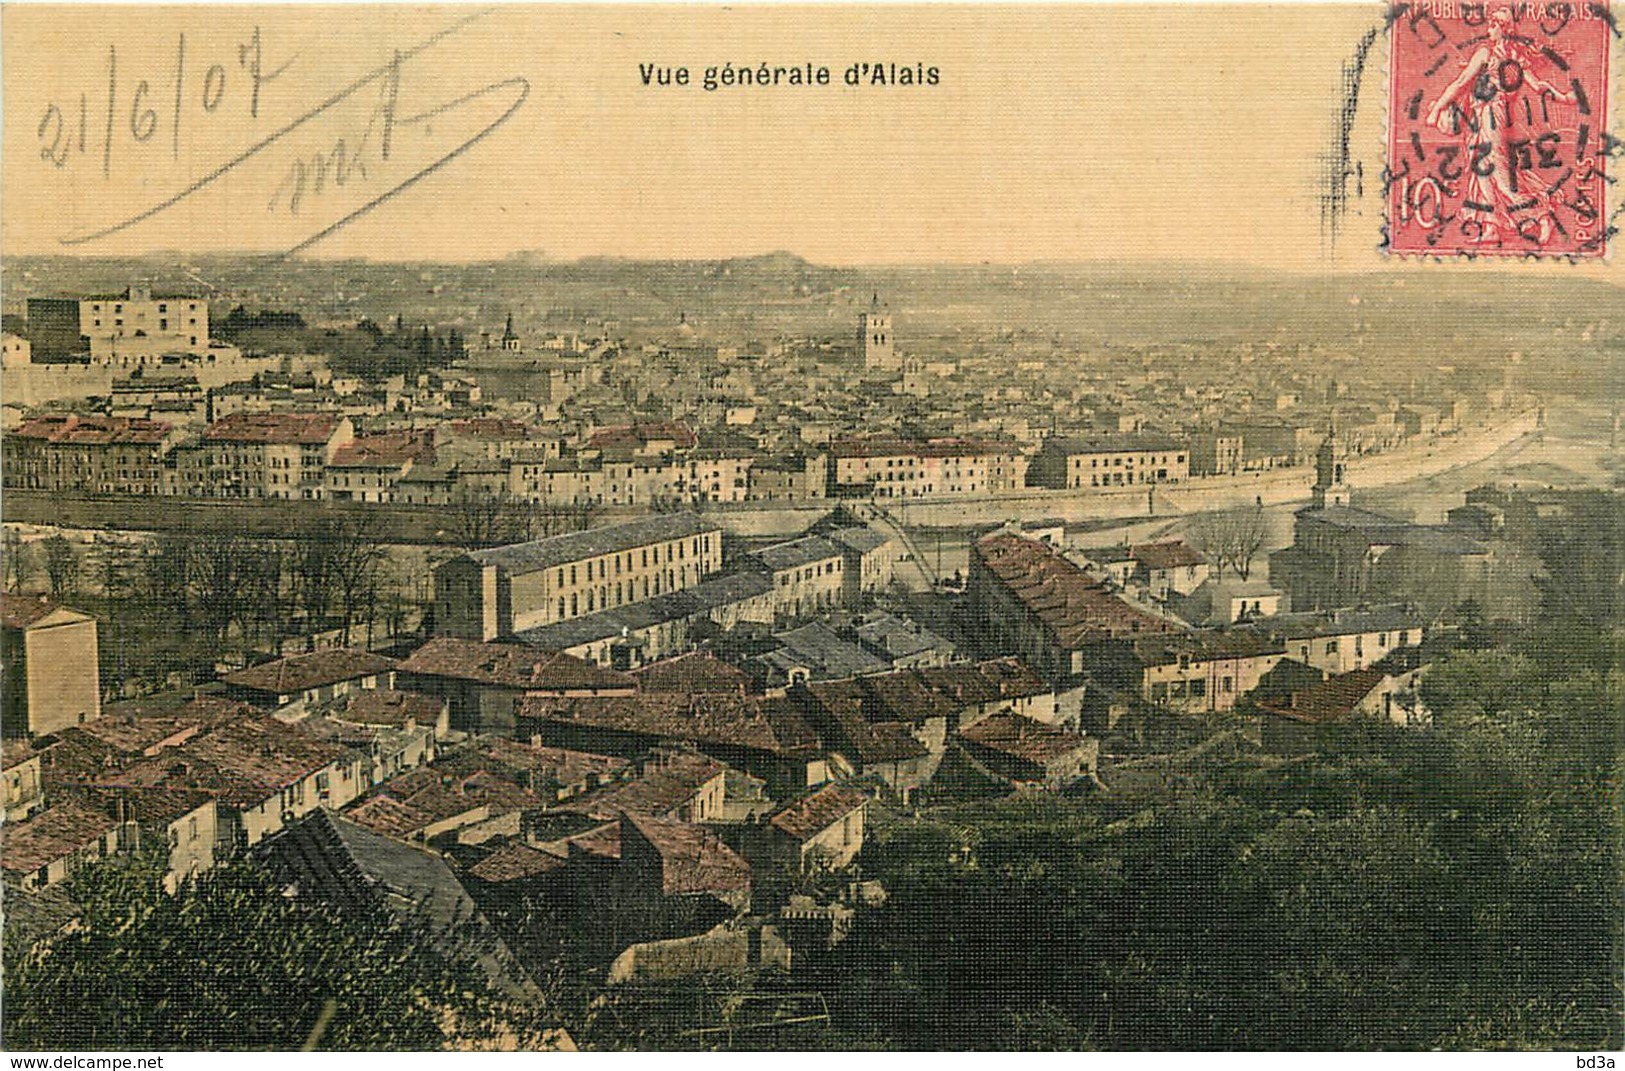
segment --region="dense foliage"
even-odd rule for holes
[[[1564,641],[1531,640],[1515,651],[1461,652],[1438,664],[1427,689],[1438,723],[1428,732],[1358,721],[1329,731],[1318,754],[1288,760],[1252,753],[1206,768],[1178,790],[1068,800],[1044,796],[977,805],[893,826],[866,856],[869,872],[889,885],[892,901],[801,980],[827,994],[837,1038],[806,1033],[807,1044],[998,1048],[1617,1048],[1621,1044],[1619,751],[1622,680],[1617,639],[1577,633]]]
[[[416,1050],[478,1044],[502,1035],[523,1037],[541,1028],[491,998],[490,983],[469,963],[446,952],[424,927],[383,910],[338,912],[282,895],[273,879],[252,863],[239,862],[217,869],[175,897],[161,891],[162,857],[149,854],[86,868],[73,882],[72,891],[84,910],[83,928],[55,941],[44,954],[7,958],[3,1043],[14,1049],[289,1050],[306,1046],[342,1050]]]

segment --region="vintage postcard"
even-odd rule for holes
[[[1625,322],[1619,12],[1606,0],[1399,0],[1341,5],[6,4],[3,19],[0,431],[4,774],[1,1045],[51,1068],[184,1068],[191,1052],[624,1050],[1562,1051],[1582,1068],[1611,1069],[1624,1040],[1620,777],[1625,701]]]

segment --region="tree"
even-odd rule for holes
[[[378,539],[376,514],[370,513],[354,518],[322,523],[316,537],[329,541],[334,580],[336,584],[343,624],[343,644],[348,645],[351,640],[351,630],[359,612],[373,603],[377,593],[380,569],[387,560],[387,550]]]
[[[79,565],[78,555],[72,544],[62,534],[56,534],[44,541],[45,568],[50,591],[53,596],[61,596],[71,593],[77,586],[77,577]]]
[[[14,529],[7,528],[4,537],[4,552],[5,586],[9,591],[20,592],[24,590],[35,573],[35,555],[31,546],[23,542],[18,532]]]
[[[1240,579],[1245,580],[1250,576],[1253,561],[1267,539],[1267,525],[1262,505],[1207,513],[1198,518],[1191,531],[1196,542],[1213,560],[1221,579],[1226,568],[1233,570]]]
[[[377,907],[337,910],[303,899],[284,896],[273,876],[251,861],[237,861],[208,873],[172,897],[161,890],[166,854],[161,848],[130,858],[110,860],[81,870],[70,890],[85,912],[82,929],[54,941],[44,953],[8,959],[4,1044],[13,1050],[87,1049],[294,1050],[306,1045],[325,1050],[436,1049],[470,1044],[507,1030],[521,1046],[536,1044],[551,1023],[548,1010],[517,1008],[498,996],[469,954],[438,940],[425,922]]]

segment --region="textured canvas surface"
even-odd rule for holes
[[[1619,757],[1625,582],[1617,22],[1593,0],[1271,5],[6,5],[3,20],[1,456],[4,602],[3,1045],[17,1053],[399,1050],[1615,1051],[1622,1045]]]

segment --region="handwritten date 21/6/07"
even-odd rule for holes
[[[99,149],[103,178],[112,178],[116,148],[147,145],[167,128],[171,158],[179,159],[183,129],[192,122],[229,124],[259,118],[264,90],[287,70],[297,55],[274,64],[268,60],[260,28],[256,26],[247,40],[236,44],[233,56],[189,58],[185,33],[178,34],[172,64],[165,72],[122,71],[116,45],[107,50],[105,96],[99,89],[81,93],[75,102],[50,101],[43,110],[37,126],[40,159],[62,170],[75,158]]]

